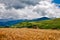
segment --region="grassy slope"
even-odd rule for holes
[[[42,21],[30,22],[23,22],[12,26],[10,27],[17,28],[22,28],[20,27],[24,28],[22,27],[28,27],[29,28],[35,25],[40,28],[49,29],[60,29],[60,18],[56,18],[58,19],[48,20]]]
[[[0,28],[0,40],[60,40],[60,30],[47,30],[35,29],[21,28],[23,29],[15,28]]]

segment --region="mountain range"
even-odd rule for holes
[[[28,22],[35,21],[40,21],[45,20],[49,20],[51,18],[43,17],[42,18],[32,19],[33,20],[23,19],[16,20],[6,19],[0,19],[0,26],[7,26],[14,25],[18,23],[20,23],[26,21],[30,21]]]

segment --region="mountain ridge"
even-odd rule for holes
[[[40,21],[45,20],[49,20],[51,18],[43,17],[41,18],[34,19],[30,20],[24,19],[15,20],[11,20],[5,19],[6,20],[2,19],[0,21],[0,26],[8,26],[13,25],[19,23],[26,21],[30,21],[28,22],[35,21]]]

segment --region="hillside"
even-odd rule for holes
[[[32,20],[24,19],[20,19],[16,20],[10,19],[0,19],[0,26],[7,26],[14,25],[18,23],[20,23],[26,21],[30,22],[37,21],[45,20],[49,20],[51,18],[43,17],[42,18],[30,19]]]
[[[15,25],[13,25],[10,27],[17,28],[25,28],[23,27],[31,28],[35,25],[36,26],[39,28],[44,29],[60,29],[60,18],[55,18],[57,19],[47,20],[43,21],[39,21],[27,22],[28,21],[20,23],[19,23]]]
[[[23,29],[16,28],[12,29],[14,28],[0,28],[0,40],[60,40],[60,30],[47,30],[43,29],[45,30],[38,29],[34,29],[22,28]]]

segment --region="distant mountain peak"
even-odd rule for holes
[[[47,17],[40,17],[43,18],[49,18]]]
[[[46,17],[42,17],[39,19],[51,19],[47,17]]]

